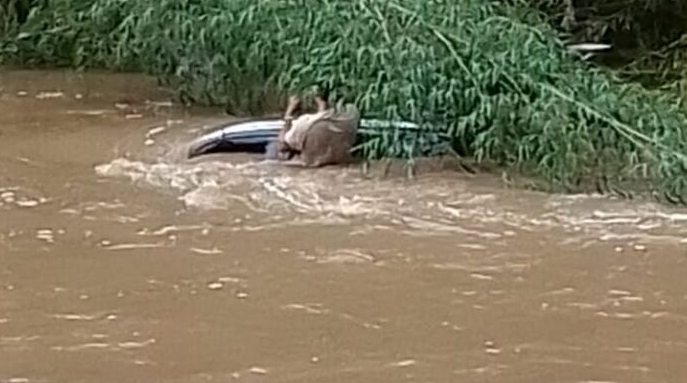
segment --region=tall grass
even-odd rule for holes
[[[402,119],[419,123],[423,130],[412,134],[389,128],[367,132],[359,153],[369,158],[402,157],[410,159],[423,154],[453,151],[481,162],[496,163],[544,179],[553,190],[582,190],[588,185],[622,186],[631,183],[678,203],[687,193],[687,117],[675,98],[631,84],[624,84],[612,75],[578,62],[567,52],[553,30],[528,9],[486,0],[179,0],[56,0],[38,3],[24,24],[7,20],[0,28],[11,32],[0,37],[1,62],[28,65],[58,65],[142,70],[157,76],[185,101],[224,106],[231,111],[255,112],[272,107],[285,93],[319,85],[331,86],[335,96],[357,103],[366,118]]]

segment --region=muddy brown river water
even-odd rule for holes
[[[606,197],[549,195],[505,188],[496,178],[446,171],[425,172],[410,182],[400,177],[364,177],[358,167],[303,170],[263,161],[252,155],[216,155],[189,162],[183,158],[184,143],[224,117],[215,111],[188,111],[169,102],[169,97],[145,77],[124,74],[0,71],[0,382],[119,382],[427,382],[620,383],[687,382],[687,211],[644,202],[614,200]]]

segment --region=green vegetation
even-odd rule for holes
[[[598,57],[596,61],[612,68],[625,79],[639,81],[649,87],[675,92],[679,95],[687,94],[687,2],[680,0],[636,0],[614,1],[580,0],[512,0],[525,3],[544,12],[552,25],[556,27],[561,35],[577,41],[598,41],[613,42],[615,52]]]
[[[334,90],[333,96],[355,101],[367,118],[400,119],[420,123],[421,131],[403,134],[393,129],[367,131],[361,141],[360,154],[369,158],[392,157],[414,158],[419,155],[453,152],[480,162],[494,163],[546,181],[552,190],[582,190],[598,184],[603,190],[631,185],[678,203],[687,198],[687,117],[677,96],[626,81],[604,69],[580,62],[566,50],[554,25],[521,2],[477,0],[154,0],[15,0],[0,8],[0,63],[28,66],[72,66],[144,71],[156,76],[184,101],[223,106],[229,111],[254,113],[276,107],[285,93],[327,84]]]

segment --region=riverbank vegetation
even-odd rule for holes
[[[682,76],[675,76],[687,12],[679,1],[637,0],[614,14],[611,5],[596,8],[593,1],[490,0],[268,0],[11,0],[0,7],[0,65],[55,66],[143,71],[156,76],[185,102],[221,106],[231,113],[257,113],[279,107],[285,94],[317,86],[331,86],[333,96],[357,103],[365,117],[412,121],[421,125],[418,131],[382,129],[364,131],[358,153],[368,158],[397,157],[411,159],[424,155],[453,153],[478,162],[491,163],[540,179],[552,190],[580,191],[595,188],[605,191],[631,187],[673,202],[687,202],[687,113],[679,95]],[[618,44],[629,57],[617,53],[613,62],[600,65],[585,62],[566,48],[564,41],[583,38]],[[663,14],[662,24],[648,18]],[[661,56],[644,53],[664,49]]]

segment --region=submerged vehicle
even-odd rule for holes
[[[203,134],[190,143],[187,156],[191,158],[213,153],[226,152],[248,152],[265,153],[271,143],[275,142],[284,123],[283,119],[279,117],[272,118],[256,118],[248,120],[231,122],[214,127],[207,133]],[[361,119],[360,124],[360,130],[387,128],[395,128],[405,130],[415,130],[419,128],[417,124],[406,122],[395,122],[372,119]]]

